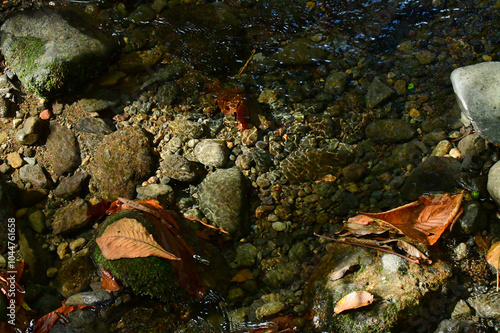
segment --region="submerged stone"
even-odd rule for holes
[[[92,180],[99,189],[101,197],[110,200],[114,200],[118,197],[134,198],[136,192],[136,188],[140,182],[149,176],[152,163],[152,159],[148,139],[142,130],[134,128],[128,127],[106,136],[96,151],[91,169]]]
[[[298,183],[304,181],[309,181],[316,180],[328,174],[335,174],[343,167],[351,162],[353,155],[346,151],[332,151],[321,149],[308,149],[293,152],[281,163],[281,167],[287,179],[291,183]]]
[[[82,13],[67,9],[58,11],[47,8],[25,12],[21,12],[7,19],[1,28],[1,44],[2,52],[8,65],[12,68],[26,88],[43,97],[50,97],[63,92],[73,90],[80,84],[101,70],[114,52],[116,45],[112,40],[101,31],[89,24],[91,20]]]
[[[71,130],[55,121],[50,122],[50,134],[47,139],[46,145],[49,157],[49,160],[53,170],[58,175],[62,175],[73,170],[75,168],[80,164],[80,151],[77,139]]]
[[[234,167],[229,169],[221,169],[207,176],[203,182],[199,185],[199,201],[200,209],[211,222],[216,226],[222,228],[234,236],[238,236],[245,232],[247,228],[246,223],[245,185],[244,178],[238,168]]]
[[[401,189],[401,197],[405,200],[415,200],[423,194],[431,192],[451,192],[457,185],[455,178],[460,171],[461,165],[459,161],[453,158],[433,156],[427,157],[427,159],[411,172]]]

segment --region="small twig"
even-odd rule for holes
[[[449,140],[453,142],[458,141],[472,133],[474,130],[473,128],[469,128],[463,135],[457,138],[456,138]]]
[[[254,48],[249,58],[246,62],[243,67],[237,75],[241,75],[244,71],[252,59],[256,52],[256,48],[255,50]]]
[[[118,198],[119,201],[135,209],[143,211],[152,215],[156,217],[156,218],[160,218],[160,216],[158,212],[145,206],[141,204],[125,198]]]
[[[392,251],[378,247],[360,243],[351,242],[343,240],[332,238],[314,233],[315,236],[337,242],[350,245],[364,247],[369,248],[380,251],[395,255],[405,259],[412,263],[419,264],[419,260],[408,258],[408,257]]]

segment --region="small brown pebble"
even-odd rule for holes
[[[47,120],[51,118],[52,112],[48,109],[43,110],[40,114],[40,118],[43,120]]]

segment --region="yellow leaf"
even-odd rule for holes
[[[368,292],[364,291],[355,291],[345,296],[339,301],[338,301],[334,310],[335,313],[338,314],[344,311],[358,308],[366,306],[374,302],[374,296]]]
[[[155,256],[171,260],[179,260],[181,259],[165,250],[155,241],[153,237],[141,223],[134,219],[127,218],[123,218],[111,224],[110,224],[96,241],[104,257],[109,260],[125,258],[133,258]]]

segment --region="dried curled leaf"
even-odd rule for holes
[[[96,241],[104,257],[109,260],[125,258],[133,258],[155,256],[171,260],[180,260],[179,258],[162,248],[154,239],[144,226],[135,219],[123,218],[109,225],[106,229]]]
[[[454,223],[460,216],[463,210],[461,207],[464,191],[460,194],[450,196],[446,193],[440,196],[433,197],[431,196],[421,196],[419,200],[386,212],[374,214],[370,213],[362,213],[362,214],[375,220],[378,222],[387,223],[400,230],[406,236],[412,239],[427,245],[433,245],[447,228],[452,227]]]
[[[347,265],[342,268],[330,273],[328,276],[328,277],[331,281],[335,281],[343,277],[347,272],[352,271],[360,267],[358,266],[360,265]]]
[[[400,239],[401,240],[397,240],[397,246],[399,247],[411,256],[421,260],[429,264],[432,264],[432,260],[431,260],[423,253],[417,248],[411,244],[405,241]]]
[[[338,301],[333,311],[337,314],[347,310],[355,309],[366,306],[372,304],[374,300],[374,296],[368,292],[364,291],[355,291],[345,296],[339,301]]]

